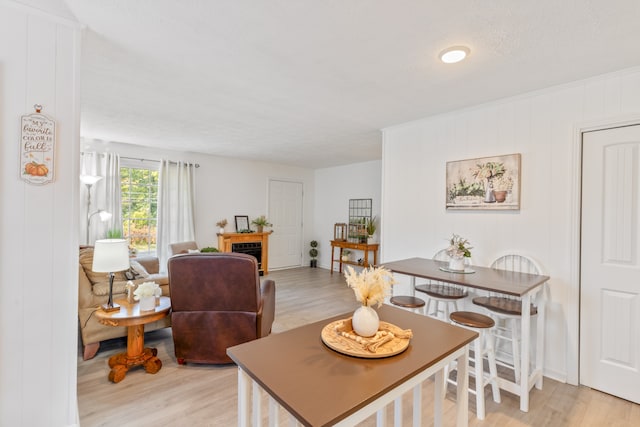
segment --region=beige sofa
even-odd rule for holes
[[[108,300],[109,286],[109,281],[107,273],[96,273],[91,270],[93,259],[93,247],[81,247],[79,256],[78,317],[83,349],[83,359],[87,360],[93,358],[99,349],[101,341],[109,339],[127,336],[127,328],[107,326],[99,323],[94,315],[95,311]],[[131,260],[132,268],[128,271],[136,275],[134,283],[138,284],[147,281],[152,281],[158,283],[162,290],[162,295],[169,296],[168,278],[166,274],[159,274],[159,263],[157,257],[138,257]],[[117,272],[115,276],[113,286],[113,296],[114,302],[126,299],[126,289],[127,279],[124,272]],[[170,326],[171,324],[170,316],[161,320],[145,325],[145,332]]]

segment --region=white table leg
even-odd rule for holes
[[[540,289],[538,301],[538,309],[536,345],[536,369],[539,373],[539,377],[536,383],[536,388],[541,390],[543,386],[544,351],[544,344],[546,317],[546,299],[544,290],[545,284]]]
[[[403,414],[402,396],[400,396],[394,400],[394,427],[402,427],[402,412]]]
[[[262,416],[261,415],[261,395],[260,391],[261,389],[257,382],[252,381],[252,426],[256,427],[261,425]]]
[[[269,396],[269,426],[271,427],[275,427],[279,426],[279,406],[275,399],[273,397]]]
[[[416,280],[415,276],[410,276],[410,287],[411,287],[410,291],[410,295],[414,297],[415,297],[415,284]]]
[[[468,345],[465,345],[463,354],[457,359],[457,379],[456,402],[456,427],[468,427],[468,371]],[[442,396],[442,393],[436,393],[436,395]]]
[[[384,427],[386,426],[387,408],[386,406],[377,411],[376,420],[376,426],[379,427]]]
[[[444,397],[445,393],[443,392],[445,385],[445,366],[443,369],[438,371],[435,375],[434,394],[434,427],[441,427],[443,424],[443,409]]]
[[[250,409],[249,404],[251,396],[250,391],[250,385],[251,381],[248,375],[240,368],[238,368],[238,427],[245,427],[249,426],[250,415]]]
[[[521,355],[520,392],[520,410],[527,413],[529,409],[529,398],[530,348],[530,327],[531,321],[530,312],[531,296],[529,292],[522,297],[522,310],[521,333]]]
[[[422,410],[422,395],[421,391],[422,387],[421,383],[414,387],[413,394],[413,427],[420,427],[421,425],[422,413],[421,408]]]

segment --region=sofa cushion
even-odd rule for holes
[[[130,261],[130,270],[133,272],[136,279],[141,278],[148,278],[150,273],[146,270],[144,266],[134,259],[133,259],[131,260]]]
[[[109,295],[109,281],[97,282],[93,287],[93,294],[98,297],[105,296]],[[114,281],[113,286],[113,295],[126,294],[126,287],[127,281]]]
[[[89,280],[94,284],[101,282],[108,282],[108,273],[102,272],[94,272],[92,268],[94,249],[93,247],[88,247],[80,249],[79,254],[79,261],[83,268]],[[114,280],[117,281],[127,280],[123,271],[119,272],[115,272]]]

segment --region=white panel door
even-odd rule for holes
[[[625,127],[585,133],[583,140],[581,271],[580,344],[580,382],[585,385],[640,404],[640,262],[638,248],[640,229],[639,224],[640,158],[640,126]]]
[[[269,248],[269,268],[274,269],[301,266],[303,257],[302,250],[302,183],[278,180],[269,180],[269,219],[273,226],[274,233],[270,235]]]

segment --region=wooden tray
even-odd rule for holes
[[[367,338],[358,336],[353,330],[351,323],[351,318],[333,321],[325,326],[321,333],[322,340],[329,348],[346,355],[364,358],[383,358],[393,356],[403,352],[408,347],[412,334],[410,329],[404,330],[392,324],[380,320],[379,332],[373,337]]]

